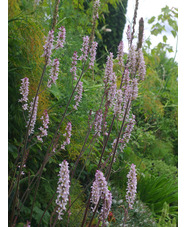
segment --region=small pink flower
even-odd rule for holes
[[[94,126],[95,130],[95,134],[96,134],[96,132],[99,137],[101,132],[102,126],[102,119],[103,117],[102,110],[98,111],[97,112],[95,118]]]
[[[52,68],[50,70],[50,79],[48,81],[47,87],[50,88],[53,83],[56,84],[56,80],[58,79],[59,67],[59,61],[58,59],[54,59],[52,64]]]
[[[22,98],[18,101],[24,103],[22,104],[22,108],[25,110],[29,109],[28,108],[28,103],[27,105],[29,90],[29,78],[26,77],[20,80],[23,82],[21,82],[21,86],[19,90],[20,90],[20,93],[22,96]]]
[[[93,16],[93,20],[95,20],[99,18],[98,11],[98,9],[100,5],[100,1],[98,0],[97,0],[94,2],[93,11],[94,9]]]
[[[45,110],[43,116],[42,115],[41,120],[43,120],[43,127],[40,127],[39,130],[41,131],[41,135],[38,135],[37,138],[39,141],[43,142],[42,136],[43,137],[44,137],[48,135],[47,132],[49,121],[49,116],[47,112],[47,110]]]
[[[119,64],[122,68],[124,65],[123,60],[124,62],[123,58],[124,54],[123,47],[123,41],[121,41],[118,47],[118,51],[117,58],[119,62]]]
[[[29,119],[27,122],[27,126],[26,126],[27,128],[31,117],[32,111],[33,110],[33,113],[32,118],[30,123],[30,127],[28,133],[28,135],[30,135],[34,133],[34,128],[36,121],[37,116],[38,102],[39,97],[37,95],[35,104],[34,109],[34,111],[33,109],[34,99],[36,98],[33,98],[33,100],[30,104],[29,113],[28,119]]]
[[[62,145],[61,144],[61,149],[64,149],[65,151],[65,146],[71,143],[70,142],[72,127],[71,122],[68,122],[65,130],[66,131],[63,135],[65,138],[66,136],[66,138]]]
[[[72,107],[76,110],[77,110],[77,106],[78,108],[80,102],[82,98],[83,86],[83,82],[79,81],[79,82],[76,89],[77,94],[75,95],[74,99],[76,102],[74,106]]]
[[[51,60],[50,58],[52,53],[53,45],[54,36],[54,32],[52,29],[50,32],[49,30],[48,37],[46,39],[44,47],[43,45],[44,49],[44,52],[42,56],[45,57],[45,60],[47,64],[51,64]]]
[[[63,26],[59,28],[59,30],[57,38],[57,42],[56,49],[61,48],[65,47],[64,46],[65,41],[66,37],[66,33],[65,26],[64,28]]]
[[[86,62],[88,55],[89,42],[89,38],[90,37],[86,36],[82,38],[84,39],[83,40],[82,49],[81,47],[82,54],[79,58],[79,60],[83,60],[83,58]]]
[[[127,33],[127,37],[129,44],[131,41],[131,29],[130,25],[128,25],[126,35]]]
[[[143,54],[141,47],[138,51],[138,73],[141,80],[144,80],[146,73],[146,67]]]
[[[91,59],[90,60],[89,67],[91,70],[94,66],[94,64],[96,57],[96,51],[98,43],[94,41],[93,40],[92,45],[90,49],[90,53]]]

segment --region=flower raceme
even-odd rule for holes
[[[35,103],[34,110],[33,110],[34,100],[36,98],[33,98],[33,101],[30,103],[29,114],[28,118],[29,120],[27,121],[27,128],[29,124],[29,121],[30,121],[30,126],[29,128],[28,135],[30,135],[34,133],[34,128],[36,121],[37,116],[38,102],[39,97],[37,95]],[[32,113],[32,109],[33,111],[33,115]],[[32,114],[32,118],[31,117],[31,116]],[[30,117],[31,119],[31,121],[30,119]]]
[[[82,54],[79,58],[79,60],[83,60],[83,58],[86,62],[88,55],[89,42],[89,38],[90,37],[87,36],[83,37],[83,42],[81,50]]]
[[[77,110],[77,106],[78,108],[80,102],[82,98],[83,86],[83,82],[79,81],[79,82],[76,89],[77,94],[75,95],[74,99],[76,102],[74,106],[72,107],[76,110]]]
[[[52,50],[55,48],[56,49],[63,48],[64,46],[66,36],[66,32],[65,27],[64,28],[63,26],[59,28],[59,31],[57,37],[57,43],[55,47],[54,47],[54,32],[53,30],[49,31],[48,36],[46,38],[45,45],[43,46],[44,50],[44,52],[42,56],[43,57],[45,57],[46,64],[49,65],[51,64],[51,60]]]
[[[41,134],[37,136],[37,139],[42,142],[43,142],[42,136],[43,137],[44,137],[48,135],[47,132],[49,121],[49,114],[48,116],[47,110],[45,110],[43,116],[42,115],[41,120],[43,120],[43,127],[40,127],[39,129],[41,132]]]
[[[47,87],[50,88],[53,83],[56,84],[56,80],[58,79],[59,67],[59,61],[58,59],[54,59],[52,64],[52,68],[50,70],[50,79],[48,81]]]
[[[67,201],[68,203],[69,190],[70,186],[69,165],[67,161],[65,159],[60,165],[59,163],[60,168],[59,175],[58,173],[59,178],[58,182],[57,193],[58,194],[57,197],[56,201],[57,207],[58,219],[61,220],[64,213],[63,213],[66,209]]]
[[[98,0],[96,0],[94,3],[93,9],[94,8],[93,16],[93,20],[95,20],[99,18],[98,11],[98,9],[100,5],[100,1]]]
[[[94,64],[96,57],[96,51],[98,44],[97,42],[93,41],[90,49],[90,54],[91,58],[90,59],[89,67],[91,70],[94,66]]]
[[[66,31],[64,26],[61,26],[59,29],[59,31],[57,37],[57,44],[55,48],[56,49],[65,47],[64,46],[64,45],[66,37]]]
[[[107,182],[103,174],[100,170],[97,170],[95,176],[95,180],[93,183],[91,193],[91,201],[94,206],[92,209],[94,211],[100,199],[104,200],[103,201],[103,204],[100,215],[100,218],[103,222],[108,216],[109,212],[111,208],[112,202],[112,195],[110,191],[108,189]]]
[[[62,135],[66,137],[66,138],[62,145],[61,144],[61,149],[64,149],[65,150],[66,145],[70,144],[70,142],[72,127],[71,122],[68,122],[65,130],[66,132]]]
[[[101,128],[102,124],[102,119],[103,117],[102,110],[98,111],[97,112],[95,118],[94,126],[95,130],[95,134],[96,134],[96,132],[99,137],[101,132],[102,126]]]
[[[123,58],[124,54],[123,47],[124,49],[123,45],[123,41],[122,40],[119,44],[118,49],[117,59],[118,59],[120,67],[123,67],[124,65]]]
[[[20,93],[22,96],[22,98],[18,101],[23,103],[22,106],[23,110],[27,110],[28,108],[28,103],[27,105],[29,90],[29,78],[26,77],[20,80],[23,82],[21,82],[21,86],[19,90],[20,90]]]
[[[52,52],[53,46],[54,36],[54,32],[52,29],[51,31],[49,31],[47,39],[46,37],[45,45],[42,47],[44,48],[44,52],[42,56],[45,57],[46,64],[51,64],[51,59],[50,59]]]
[[[137,176],[135,167],[137,167],[133,164],[131,164],[130,170],[127,176],[128,180],[127,187],[126,200],[128,203],[130,209],[133,209],[133,205],[136,197],[137,189]]]

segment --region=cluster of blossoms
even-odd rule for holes
[[[29,90],[29,78],[26,77],[20,80],[23,82],[21,82],[21,86],[19,90],[21,95],[22,95],[22,97],[19,101],[19,102],[23,102],[22,106],[23,110],[27,110],[28,108],[28,103],[27,105]]]
[[[124,53],[123,49],[124,49],[123,45],[123,41],[121,41],[118,47],[117,60],[118,58],[119,64],[122,68],[124,66],[123,59]]]
[[[42,115],[41,120],[43,120],[43,127],[40,127],[39,129],[41,132],[41,134],[37,136],[37,139],[42,142],[43,142],[42,136],[43,137],[47,136],[47,132],[49,121],[49,116],[47,112],[47,110],[45,110],[43,116]]]
[[[113,73],[113,53],[110,52],[109,57],[108,55],[106,65],[104,79],[105,87],[107,87],[110,80],[111,80],[111,76]]]
[[[128,180],[127,187],[126,200],[128,203],[130,209],[134,208],[133,207],[134,202],[136,197],[137,189],[137,176],[135,167],[136,167],[133,163],[130,168],[130,170],[127,176]]]
[[[109,103],[110,107],[112,107],[114,105],[114,101],[116,93],[117,88],[116,81],[116,76],[114,72],[113,71],[113,53],[110,53],[110,54],[107,58],[106,66],[105,71],[104,81],[106,90],[107,90],[107,100]]]
[[[103,221],[105,221],[108,216],[109,212],[111,208],[112,202],[112,195],[110,191],[108,189],[107,182],[102,172],[98,170],[97,169],[95,176],[95,181],[94,181],[92,186],[90,187],[92,188],[91,195],[91,201],[94,206],[92,209],[94,211],[100,199],[104,200],[103,201],[103,203],[100,215],[100,219]]]
[[[91,70],[94,66],[94,64],[96,57],[96,51],[98,44],[97,42],[93,41],[90,49],[90,54],[91,58],[90,59],[89,67]]]
[[[124,148],[129,141],[131,136],[132,131],[135,123],[135,115],[132,115],[132,118],[129,119],[129,121],[126,126],[125,131],[121,140],[120,138],[120,141],[119,141],[122,145],[121,144],[120,148],[122,152]]]
[[[28,135],[30,135],[34,132],[34,128],[37,116],[38,102],[39,97],[37,95],[35,103],[34,110],[33,110],[34,100],[36,98],[33,98],[33,100],[30,104],[29,113],[28,119],[29,119],[27,122],[27,126],[26,126],[27,128],[29,124],[29,120],[30,122],[30,127],[29,128]],[[32,113],[32,109],[33,111],[33,115]],[[31,117],[31,116],[32,114],[32,118]],[[31,118],[31,120],[31,122],[30,119]]]
[[[66,138],[62,145],[61,144],[61,149],[64,149],[65,151],[65,146],[71,143],[70,142],[72,127],[71,122],[68,122],[65,130],[66,131],[63,135],[65,138],[66,136]]]
[[[122,112],[122,108],[123,98],[123,93],[121,89],[118,89],[116,92],[116,96],[115,97],[116,99],[114,103],[114,113],[115,115],[119,115],[120,116]]]
[[[82,54],[79,58],[79,60],[83,60],[83,58],[86,62],[88,55],[89,42],[89,38],[90,37],[86,36],[82,38],[84,39],[83,40],[82,49],[81,47]]]
[[[74,99],[76,102],[74,106],[72,107],[76,110],[77,110],[77,106],[78,108],[80,102],[82,98],[83,86],[83,82],[79,81],[79,82],[76,89],[77,93],[77,95],[75,95]]]
[[[42,56],[45,57],[45,60],[47,64],[51,64],[51,59],[50,59],[52,52],[53,46],[54,36],[54,32],[52,29],[50,32],[49,30],[48,36],[45,42],[45,45],[43,46],[44,48],[44,52]]]
[[[56,49],[65,47],[64,46],[64,45],[66,37],[66,31],[64,26],[61,26],[59,29],[59,31],[57,37],[57,44],[55,48]]]
[[[98,9],[100,5],[100,1],[98,0],[97,0],[94,2],[94,8],[93,6],[94,10],[93,15],[93,20],[95,20],[99,18],[98,11]]]
[[[146,74],[146,69],[143,53],[141,48],[139,49],[137,55],[138,53],[138,74],[141,80],[144,80],[144,78]]]
[[[76,68],[78,57],[77,52],[75,51],[72,58],[72,66],[70,70],[70,71],[73,75],[73,79],[76,80],[77,80],[77,73],[76,75],[77,68]]]
[[[52,68],[50,70],[50,79],[48,81],[47,87],[50,88],[52,84],[52,83],[56,84],[56,80],[58,79],[59,67],[59,61],[58,59],[54,59],[52,64]]]
[[[68,163],[65,159],[59,166],[61,167],[58,175],[59,177],[58,185],[57,189],[57,193],[58,195],[56,201],[56,203],[58,207],[56,212],[58,213],[58,219],[61,220],[62,218],[63,213],[66,209],[66,204],[67,206],[69,191],[70,185],[69,168]]]
[[[98,136],[100,136],[101,130],[102,126],[101,128],[102,124],[102,121],[103,117],[102,110],[98,111],[97,112],[95,118],[94,127],[95,131],[95,135],[97,133]]]
[[[132,92],[132,100],[135,100],[137,98],[138,94],[138,79],[136,78],[134,78],[131,83],[132,90],[131,88]]]
[[[131,70],[130,71],[131,77],[134,77],[136,73],[137,65],[137,56],[136,47],[133,45],[131,45],[129,50],[128,57],[128,61],[127,68]]]
[[[131,29],[130,25],[128,25],[126,33],[128,41],[129,44],[131,41]]]

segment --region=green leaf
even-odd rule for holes
[[[149,25],[150,24],[153,23],[155,21],[156,17],[154,16],[152,17],[148,20]]]
[[[167,40],[167,36],[165,34],[163,37],[163,42],[165,42],[165,44]]]
[[[175,38],[177,34],[176,31],[172,30],[171,32],[174,37]]]

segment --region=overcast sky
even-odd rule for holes
[[[142,16],[144,20],[144,31],[145,39],[149,37],[150,33],[150,29],[151,25],[150,25],[146,22],[153,16],[158,16],[161,12],[161,8],[165,7],[167,4],[171,9],[171,7],[175,7],[178,8],[178,1],[174,0],[139,0],[139,5],[137,15],[137,23]],[[134,13],[135,5],[136,0],[128,0],[128,4],[126,18],[126,25],[130,24],[132,21]],[[171,45],[172,46],[173,46],[174,51],[176,48],[176,39],[174,39],[171,33],[168,33],[166,34],[168,38],[167,43]],[[154,46],[160,42],[162,42],[162,37],[160,36],[151,36],[151,41],[153,45]],[[124,29],[123,38],[125,44],[126,42],[126,30],[127,26],[125,26],[125,31]],[[172,57],[174,56],[174,52],[171,56]]]

